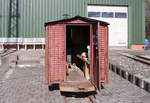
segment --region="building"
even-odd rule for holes
[[[144,0],[0,0],[0,41],[1,47],[2,49],[7,48],[29,49],[44,48],[45,41],[45,37],[44,30],[45,32],[44,24],[45,22],[52,21],[74,16],[81,15],[79,16],[94,18],[99,20],[103,20],[110,23],[109,32],[110,30],[109,41],[109,46],[116,47],[137,48],[142,49],[143,45],[144,45],[145,31],[145,13]]]

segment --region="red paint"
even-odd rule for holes
[[[64,81],[65,76],[66,72],[65,66],[66,67],[64,60],[65,62],[65,35],[64,35],[65,33],[64,24],[55,24],[57,25],[52,25],[47,27],[46,30],[46,52],[47,50],[46,55],[46,72],[47,70],[46,77],[47,78],[46,82],[49,86],[50,85],[54,83],[59,83],[63,81]]]
[[[100,70],[100,74],[99,72],[100,76],[99,78],[102,82],[106,83],[108,80],[108,27],[102,25],[98,25],[98,45],[99,43],[98,48],[99,60]]]
[[[45,23],[46,29],[45,35],[46,37],[45,57],[46,69],[46,82],[49,86],[50,85],[57,83],[60,83],[64,81],[65,81],[66,77],[66,35],[66,25],[86,26],[89,25],[90,27],[90,51],[91,49],[90,57],[91,55],[90,62],[90,76],[91,80],[99,89],[100,91],[101,87],[101,82],[106,82],[108,78],[108,26],[107,28],[108,23],[92,19],[81,17],[75,17],[67,19],[51,22]],[[96,32],[96,27],[98,30],[98,50],[97,52],[95,45],[94,47],[93,35],[95,30]]]
[[[5,46],[4,44],[4,49],[15,50],[17,49],[17,44],[6,44]]]

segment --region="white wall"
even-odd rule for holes
[[[105,21],[109,23],[110,23],[109,28],[109,46],[121,46],[125,47],[123,46],[127,47],[128,45],[128,9],[127,7],[113,6],[88,6],[88,12],[100,12],[100,16],[100,17],[90,17],[91,18],[100,20]],[[102,17],[101,16],[102,16],[102,12],[113,12],[113,17],[110,18]],[[127,15],[127,17],[125,18],[115,18],[115,12],[120,13],[126,13]]]

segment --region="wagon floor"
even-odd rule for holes
[[[76,66],[72,66],[71,69],[68,69],[68,73],[66,81],[60,84],[60,91],[67,92],[90,92],[95,91],[95,88],[90,81],[85,78],[83,72],[77,67]]]
[[[86,77],[85,79],[83,72],[76,66],[72,66],[70,70],[69,68],[67,72],[68,73],[67,77],[67,81],[86,81]]]

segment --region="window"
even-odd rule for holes
[[[88,12],[88,17],[100,17],[100,12]]]
[[[113,17],[113,12],[102,12],[102,17],[107,18],[113,18],[114,16]]]
[[[99,44],[98,43],[98,36],[97,35],[93,35],[94,46],[95,45]]]
[[[115,18],[127,18],[127,13],[119,12],[115,12]]]

